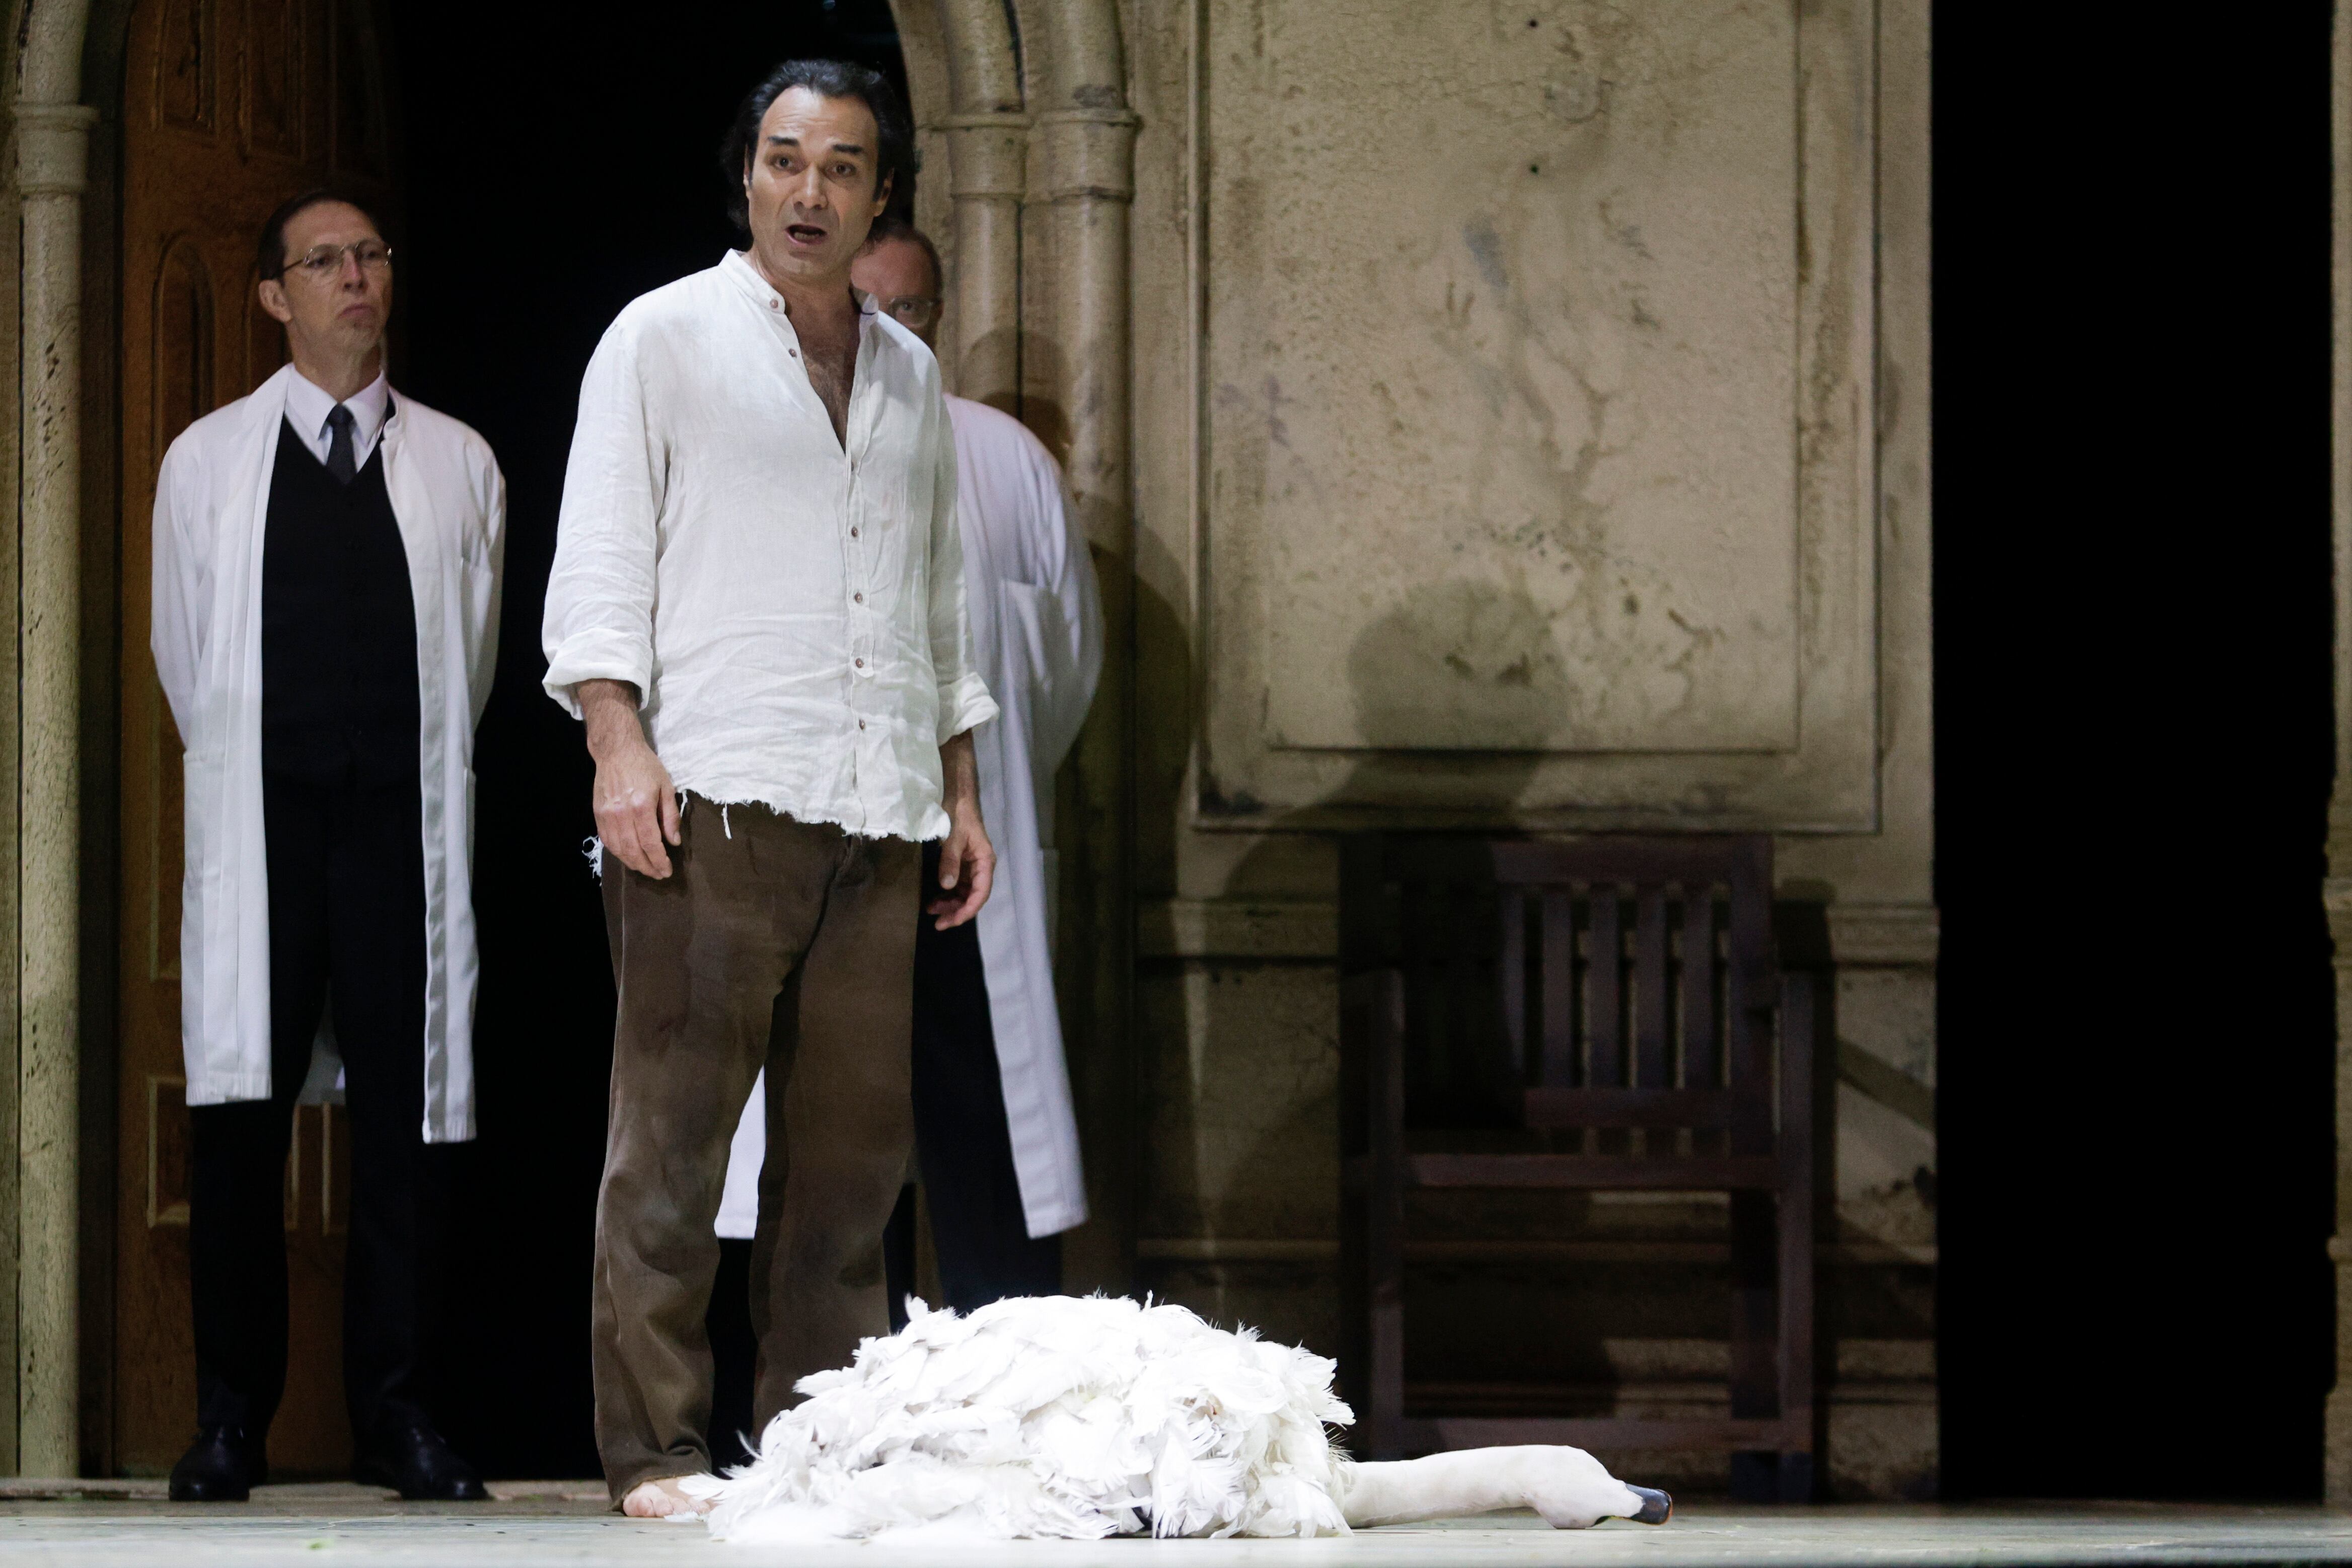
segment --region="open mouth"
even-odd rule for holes
[[[822,242],[827,235],[827,231],[820,225],[796,223],[785,225],[784,231],[788,239],[799,246],[814,246]]]

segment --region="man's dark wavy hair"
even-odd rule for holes
[[[744,98],[719,146],[719,162],[729,192],[728,214],[738,227],[749,232],[749,214],[743,183],[764,116],[778,97],[793,87],[803,87],[827,99],[856,98],[865,103],[877,121],[876,190],[887,180],[896,196],[906,197],[918,167],[910,119],[898,93],[882,74],[856,63],[823,58],[788,60],[777,66]]]

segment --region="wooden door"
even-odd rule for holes
[[[277,204],[303,189],[331,183],[383,207],[391,179],[383,46],[369,0],[139,0],[130,26],[123,121],[121,920],[115,1469],[127,1475],[164,1473],[194,1436],[195,1403],[187,1257],[188,1126],[180,1034],[179,956],[183,831],[181,746],[149,654],[151,527],[155,476],[168,444],[196,417],[247,392],[284,362],[283,333],[256,299],[257,230]],[[283,1198],[291,1292],[288,1388],[268,1444],[273,1474],[288,1478],[346,1473],[352,1454],[341,1381],[341,1225],[346,1211],[348,1143],[338,1107],[301,1109]]]

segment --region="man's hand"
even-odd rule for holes
[[[942,846],[938,882],[945,896],[931,900],[926,906],[939,930],[949,930],[973,919],[989,898],[996,856],[982,821],[975,758],[970,731],[962,732],[940,747],[943,783],[943,805],[950,819],[950,830]]]
[[[636,689],[627,683],[599,679],[580,682],[575,690],[584,714],[587,745],[597,764],[592,799],[598,832],[606,852],[618,855],[625,865],[650,878],[667,879],[672,868],[666,846],[680,843],[678,805],[670,776],[646,740],[638,716]]]

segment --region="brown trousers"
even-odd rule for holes
[[[649,879],[606,857],[603,887],[619,998],[604,1171],[598,1202],[593,1326],[596,1437],[614,1499],[645,1480],[707,1470],[712,1365],[704,1319],[720,1251],[713,1229],[736,1120],[764,1063],[768,1139],[751,1266],[751,1315],[758,1343],[753,1434],[793,1399],[793,1384],[808,1373],[849,1364],[860,1337],[888,1332],[881,1239],[907,1166],[911,1135],[909,1073],[912,959],[918,922],[919,846],[903,840],[866,840],[751,806],[720,807],[689,797],[668,880]]]

